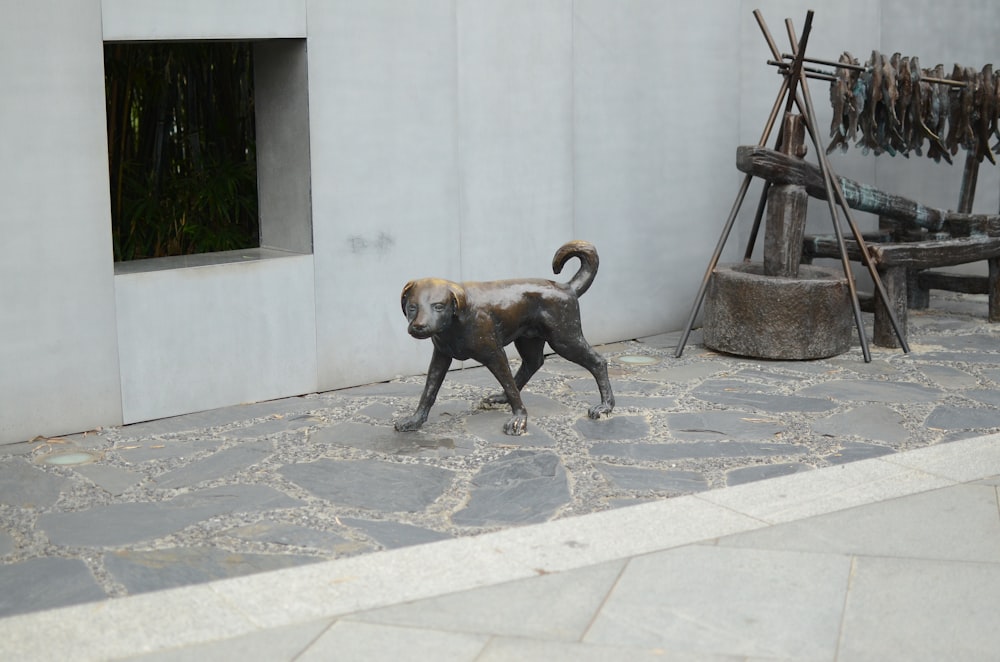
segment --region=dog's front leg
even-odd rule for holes
[[[435,347],[430,364],[426,381],[417,409],[413,415],[405,419],[395,421],[394,426],[397,431],[413,431],[419,429],[427,419],[431,408],[435,401],[446,374],[452,362],[452,358]]]
[[[512,416],[504,426],[504,433],[510,435],[522,435],[526,431],[527,413],[522,401],[520,391],[516,384],[506,357],[502,351],[485,364],[500,384],[507,399],[507,403],[511,406]]]

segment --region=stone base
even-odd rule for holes
[[[739,264],[719,267],[713,274],[705,298],[704,345],[714,350],[742,356],[773,359],[818,359],[841,354],[849,349],[853,340],[853,314],[847,282],[842,272],[810,265],[800,265],[798,279],[764,275],[763,264]]]

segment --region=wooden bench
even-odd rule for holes
[[[866,245],[884,286],[887,296],[905,337],[908,308],[922,309],[928,306],[930,289],[936,289],[989,295],[988,318],[990,322],[1000,322],[1000,237],[980,235],[964,237],[902,242],[884,240],[884,236],[865,236]],[[840,252],[834,236],[805,236],[803,248],[803,262],[810,262],[815,258],[840,258]],[[884,308],[876,304],[874,308],[874,343],[881,346],[894,347],[899,345]],[[930,270],[943,267],[976,262],[986,260],[989,265],[989,276],[960,275]],[[861,261],[861,251],[856,241],[845,240],[849,258],[854,261]]]
[[[962,213],[932,208],[843,177],[838,177],[848,205],[853,209],[880,215],[880,232],[863,234],[870,257],[884,285],[889,303],[896,315],[905,339],[908,308],[927,308],[929,301],[929,290],[936,289],[989,295],[988,318],[990,322],[1000,322],[1000,216]],[[776,184],[802,185],[812,198],[826,199],[826,190],[819,167],[766,147],[738,147],[737,166],[739,170]],[[833,234],[821,236],[804,236],[802,261],[807,263],[816,258],[841,258],[841,252]],[[899,344],[883,306],[875,304],[874,343],[881,346],[895,347]],[[933,271],[945,267],[984,261],[988,262],[989,276],[972,276]],[[856,241],[845,239],[848,257],[851,261],[862,261],[861,251]]]

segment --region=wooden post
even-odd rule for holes
[[[901,329],[906,329],[907,319],[907,303],[906,298],[908,269],[904,266],[894,266],[886,268],[880,268],[879,271],[888,299],[883,305],[876,304],[874,314],[873,343],[882,347],[900,347],[899,341],[893,329],[887,309],[891,308],[895,313]],[[881,299],[881,295],[876,291],[876,300]]]
[[[768,193],[763,258],[765,275],[794,278],[798,276],[802,253],[802,242],[805,228],[808,194],[804,186],[796,184],[772,185]],[[804,143],[805,126],[801,115],[786,112],[783,120],[782,139],[779,151],[789,156],[800,159],[805,155],[806,149]]]

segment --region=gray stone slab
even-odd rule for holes
[[[234,528],[224,531],[224,535],[251,541],[263,542],[278,545],[303,547],[326,551],[338,555],[354,554],[372,550],[370,546],[346,538],[333,532],[318,530],[313,528],[285,522],[263,521]]]
[[[714,375],[733,370],[732,366],[720,360],[705,360],[699,362],[673,366],[666,368],[649,372],[644,374],[645,379],[667,383],[686,383],[697,382]]]
[[[454,471],[417,464],[407,464],[372,460],[338,461],[323,459],[312,462],[288,465],[278,471],[288,479],[319,497],[338,504],[387,512],[414,512],[423,510],[437,499],[451,484],[454,478]]]
[[[381,422],[391,422],[396,414],[398,407],[381,402],[376,402],[360,409],[358,413],[363,416],[367,416]]]
[[[546,396],[533,392],[531,383],[522,392],[522,400],[528,412],[530,417],[541,418],[539,417],[560,416],[571,414],[574,410],[562,403]]]
[[[871,362],[865,363],[860,355],[850,352],[827,360],[830,365],[839,370],[849,371],[845,377],[865,376],[879,378],[885,377],[898,378],[900,371],[897,366],[883,359],[874,358]],[[897,353],[897,350],[890,350]]]
[[[733,655],[757,659],[836,660],[840,619],[851,570],[851,558],[844,556],[722,548],[694,545],[632,558],[582,641],[594,644],[660,648],[667,651],[693,651],[705,655]]]
[[[681,332],[669,332],[637,339],[637,343],[660,349],[675,349],[681,338]],[[700,343],[700,329],[696,329],[689,335],[688,342],[693,345]]]
[[[104,599],[108,596],[98,584],[86,564],[77,559],[53,558],[37,558],[6,565],[0,565],[0,618],[20,614]]]
[[[422,431],[403,433],[398,432],[388,425],[372,425],[367,423],[346,422],[314,430],[309,437],[310,444],[330,444],[347,448],[354,448],[395,455],[451,457],[450,456],[470,454],[474,449],[474,441],[468,438],[456,435],[440,435]]]
[[[223,436],[233,439],[249,439],[267,437],[302,430],[322,423],[324,419],[312,414],[294,414],[277,418],[272,418],[249,426],[236,428],[226,431]]]
[[[112,495],[119,496],[129,489],[145,480],[142,474],[106,464],[89,464],[72,467],[75,471]]]
[[[190,492],[166,501],[110,504],[74,512],[45,513],[39,516],[36,525],[54,545],[110,547],[129,544],[170,534],[210,517],[231,513],[296,507],[303,503],[269,487],[256,485],[232,485]]]
[[[749,466],[731,470],[726,475],[726,484],[732,486],[811,470],[815,467],[800,463],[778,463],[776,464],[766,464]]]
[[[234,423],[279,414],[284,415],[306,411],[316,407],[316,401],[312,399],[294,397],[277,400],[227,407],[124,426],[118,429],[120,437],[130,439],[200,430],[231,425]]]
[[[357,529],[373,539],[387,549],[392,549],[433,542],[450,538],[448,534],[412,525],[384,520],[369,520],[341,517],[340,522],[347,526]]]
[[[831,398],[838,401],[864,401],[893,403],[897,402],[908,403],[930,403],[939,401],[943,395],[942,390],[912,383],[887,380],[834,380],[803,388],[797,393],[803,396],[824,398]]]
[[[423,384],[414,382],[383,382],[373,384],[348,388],[334,392],[337,396],[356,397],[419,397],[423,389]]]
[[[935,362],[974,363],[980,365],[993,365],[1000,364],[1000,354],[992,354],[982,353],[974,354],[966,352],[956,352],[941,351],[937,352],[928,352],[921,354],[920,359],[926,361]]]
[[[542,426],[537,423],[529,409],[527,430],[523,435],[508,435],[503,432],[503,425],[511,418],[509,410],[480,411],[470,415],[465,421],[466,431],[493,446],[550,447],[555,446],[556,442]]]
[[[931,413],[925,422],[926,427],[945,430],[980,429],[991,429],[1000,427],[1000,412],[995,408],[980,408],[960,407],[949,405],[938,405]]]
[[[13,552],[16,547],[16,542],[12,535],[5,531],[0,530],[0,556],[4,556]]]
[[[193,457],[198,454],[218,449],[225,442],[221,439],[200,439],[146,439],[118,442],[113,449],[122,459],[132,463],[139,463],[164,459],[185,459]]]
[[[373,610],[353,615],[350,619],[379,624],[462,632],[568,641],[579,641],[621,572],[625,562],[617,560],[579,569],[539,576]]]
[[[288,554],[247,554],[206,547],[180,547],[167,549],[144,551],[125,550],[106,553],[103,558],[105,568],[132,594],[171,588],[297,566],[322,561],[322,557]]]
[[[846,443],[839,450],[823,457],[832,464],[844,464],[850,462],[878,457],[895,453],[896,451],[891,448],[874,444],[858,443]]]
[[[992,616],[1000,612],[1000,564],[963,563],[861,556],[856,560],[843,619],[843,631],[836,659],[851,662],[862,660],[994,660],[1000,648],[1000,632]]]
[[[0,464],[0,503],[25,508],[44,508],[52,506],[58,499],[62,491],[72,483],[68,479],[47,472],[31,464],[21,457],[11,457]]]
[[[717,380],[713,379],[705,382],[691,391],[690,395],[707,402],[737,407],[756,409],[771,412],[799,411],[804,412],[823,412],[833,408],[837,405],[827,398],[816,398],[786,395],[761,391],[759,385],[737,380]]]
[[[974,389],[965,391],[963,394],[970,399],[995,407],[1000,407],[1000,390],[986,389]]]
[[[929,380],[937,386],[946,389],[964,389],[974,387],[978,385],[978,380],[974,376],[967,372],[950,366],[929,364],[921,366],[917,369]]]
[[[911,434],[903,424],[903,417],[885,405],[860,405],[815,421],[811,425],[812,430],[816,433],[833,437],[841,437],[852,436],[895,443],[900,443],[910,438]]]
[[[628,415],[624,416],[612,414],[609,418],[591,419],[587,417],[580,418],[574,425],[574,429],[585,439],[610,440],[633,440],[647,438],[650,433],[649,421],[643,416]]]
[[[703,491],[708,489],[708,484],[704,476],[698,472],[688,471],[649,469],[637,467],[605,464],[597,464],[596,467],[615,487],[632,490],[664,490],[672,492],[689,493]]]
[[[450,370],[445,379],[445,384],[456,385],[462,385],[473,386],[492,391],[499,390],[499,385],[496,379],[489,370],[477,363],[472,362],[469,368]],[[516,366],[512,364],[512,368],[516,371]],[[421,395],[418,391],[417,396]],[[420,384],[422,389],[423,383]]]
[[[31,441],[23,441],[25,442],[20,442],[5,444],[0,444],[0,459],[7,455],[27,455],[33,453],[35,449],[39,446],[39,442]]]
[[[768,457],[794,455],[808,453],[809,449],[805,446],[797,444],[755,442],[740,441],[713,441],[707,442],[615,443],[597,443],[590,446],[589,451],[592,456],[599,456],[625,458],[642,461],[655,461],[685,459],[756,457]]]
[[[204,458],[198,459],[185,466],[167,472],[153,479],[160,488],[170,489],[194,486],[199,483],[235,475],[247,468],[264,460],[273,453],[274,447],[271,441],[244,442],[217,452]]]
[[[775,417],[757,416],[743,412],[725,411],[689,412],[670,414],[666,417],[667,425],[673,437],[682,440],[703,440],[732,439],[745,440],[770,439],[785,430],[785,426]]]
[[[987,333],[975,333],[977,334],[943,335],[935,337],[933,343],[944,348],[965,353],[972,352],[995,353],[1000,347],[1000,336]]]
[[[624,394],[650,394],[663,390],[664,386],[661,382],[642,380],[634,380],[612,379],[612,386],[615,394],[621,393]],[[593,391],[597,393],[596,383],[592,379]]]
[[[546,521],[562,506],[570,502],[570,495],[567,473],[558,456],[551,452],[541,451],[516,450],[499,459],[486,463],[472,480],[473,487],[466,506],[452,515],[452,522],[460,526],[487,526],[499,524],[520,524]]]
[[[671,409],[677,406],[677,398],[660,396],[652,396],[620,395],[616,393],[615,396],[617,416],[626,410],[633,408],[642,410],[659,409]]]

